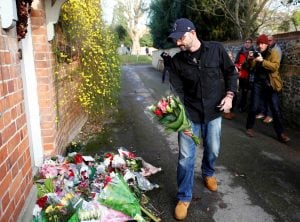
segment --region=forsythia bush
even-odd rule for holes
[[[62,30],[68,41],[69,47],[77,51],[78,53],[79,66],[76,71],[77,78],[79,76],[80,81],[79,82],[77,95],[70,95],[72,96],[76,96],[82,107],[91,115],[103,114],[104,110],[109,107],[113,107],[117,102],[120,86],[120,66],[117,54],[117,45],[114,34],[105,26],[102,20],[100,0],[69,0],[62,6],[60,19],[62,26]]]

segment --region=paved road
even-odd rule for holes
[[[277,141],[271,125],[265,125],[258,123],[255,128],[257,133],[255,138],[249,138],[244,133],[245,118],[247,114],[238,114],[234,120],[222,120],[222,147],[217,164],[216,175],[219,187],[218,192],[211,192],[204,188],[201,177],[200,168],[202,148],[198,150],[194,190],[194,197],[189,209],[189,216],[185,221],[192,222],[209,221],[224,222],[253,222],[282,221],[300,221],[300,133],[293,130],[288,130],[292,140],[289,145],[283,144]],[[168,84],[161,84],[161,74],[150,66],[141,65],[137,66],[124,66],[122,70],[122,88],[120,102],[119,115],[110,126],[112,132],[108,135],[110,143],[105,145],[108,150],[122,146],[135,152],[153,165],[162,167],[163,171],[151,177],[149,181],[159,184],[160,188],[147,193],[153,204],[161,213],[162,221],[173,222],[173,212],[176,202],[176,166],[178,151],[176,134],[166,134],[161,127],[144,112],[145,107],[169,93]]]

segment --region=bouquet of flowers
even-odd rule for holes
[[[153,116],[157,118],[159,123],[164,126],[167,132],[177,132],[185,130],[189,130],[192,131],[191,128],[191,123],[189,119],[187,118],[184,107],[180,101],[178,97],[170,96],[166,97],[168,98],[163,98],[156,103],[158,104],[152,105],[148,108]],[[193,134],[192,133],[192,138],[196,145],[200,144],[200,138]]]

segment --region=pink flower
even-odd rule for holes
[[[166,99],[162,99],[158,102],[157,107],[163,112],[161,113],[166,113],[167,111],[168,101]]]
[[[54,165],[48,164],[44,164],[42,167],[40,172],[43,178],[52,178],[57,176],[58,175],[58,171],[56,166]]]

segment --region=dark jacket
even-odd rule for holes
[[[163,58],[165,68],[166,66],[170,67],[171,65],[171,61],[172,57],[168,54],[164,52],[160,54],[161,58]]]
[[[264,62],[257,62],[253,60],[247,60],[250,65],[250,67],[254,67],[255,73],[255,77],[254,81],[269,85],[270,86],[276,91],[281,91],[281,90],[283,86],[281,78],[279,73],[280,61],[280,56],[276,50],[273,50],[269,48],[267,50],[262,53],[263,61]],[[273,78],[273,81],[270,81],[270,78]]]
[[[201,46],[197,53],[191,53],[187,51],[182,51],[176,54],[172,59],[172,71],[170,74],[170,82],[173,88],[177,93],[184,104],[189,118],[191,121],[199,123],[206,123],[222,115],[217,106],[218,106],[225,95],[226,91],[236,92],[237,88],[237,82],[238,74],[235,69],[235,67],[224,48],[219,42],[205,42],[201,41]],[[197,54],[197,58],[193,57]]]

